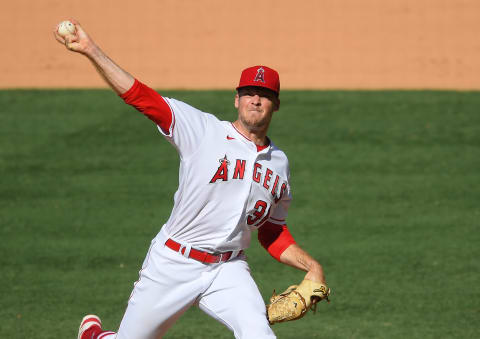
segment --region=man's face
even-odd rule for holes
[[[261,130],[268,127],[269,124],[274,111],[277,111],[279,107],[279,100],[274,92],[261,87],[248,86],[239,89],[237,94],[235,97],[235,107],[237,108],[239,116],[239,120],[252,131]]]

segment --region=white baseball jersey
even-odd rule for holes
[[[284,225],[291,198],[289,179],[288,159],[283,151],[270,142],[269,146],[258,153],[256,145],[236,129],[232,123],[220,120],[178,100],[164,98],[173,112],[172,122],[168,135],[159,126],[159,130],[176,148],[180,156],[179,186],[174,198],[174,206],[171,214],[163,229],[171,238],[181,243],[187,243],[193,247],[211,252],[220,251],[235,251],[249,247],[251,230],[258,228],[266,221]]]

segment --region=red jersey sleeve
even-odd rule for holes
[[[283,252],[292,244],[296,243],[293,237],[289,231],[286,224],[281,225],[272,223],[268,221],[258,229],[258,239],[261,244],[269,253],[273,257],[280,262],[280,257]]]
[[[167,102],[162,96],[152,89],[136,79],[130,90],[119,96],[124,100],[124,102],[134,107],[158,125],[166,135],[170,135],[170,128],[172,124],[173,118],[172,110]]]

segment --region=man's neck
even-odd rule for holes
[[[240,120],[236,120],[233,124],[238,131],[257,145],[262,146],[267,145],[269,141],[266,135],[268,127],[262,130],[252,130],[243,125],[241,121]]]

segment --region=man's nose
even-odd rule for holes
[[[260,105],[261,101],[260,100],[260,96],[257,94],[251,97],[253,98],[251,99],[253,104],[256,105]]]

